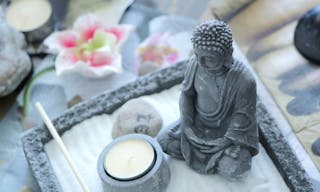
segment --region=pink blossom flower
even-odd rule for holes
[[[119,25],[110,27],[103,24],[98,18],[91,14],[88,14],[80,17],[76,20],[71,30],[60,31],[52,33],[43,43],[48,47],[50,52],[58,54],[55,63],[57,75],[73,71],[79,72],[81,74],[88,77],[102,77],[114,73],[118,73],[122,71],[121,56],[120,52],[122,45],[127,39],[129,34],[134,28],[130,25]]]
[[[156,34],[152,35],[139,45],[139,46],[137,50],[137,55],[140,59],[140,63],[142,64],[150,62],[156,64],[160,66],[166,66],[175,63],[178,58],[178,54],[177,50],[170,45],[170,42],[168,42],[168,37],[172,34],[166,33],[158,33],[160,34]]]
[[[135,54],[135,60],[137,68],[137,72],[140,74],[145,74],[146,72],[150,72],[157,69],[166,67],[174,64],[180,61],[187,59],[191,50],[192,46],[189,42],[190,36],[190,32],[181,32],[177,33],[167,32],[162,32],[158,33],[155,33],[151,35],[142,42],[138,47]]]

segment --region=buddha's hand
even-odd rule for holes
[[[207,147],[208,148],[201,149],[199,150],[203,153],[210,153],[208,154],[217,153],[219,151],[224,150],[222,149],[227,149],[231,144],[232,146],[232,141],[224,137],[220,138],[219,138],[212,141],[207,141],[205,142]]]
[[[234,146],[236,145],[232,146],[228,148],[225,150],[225,154],[226,154],[231,157],[235,159],[239,157],[240,151],[240,146]]]
[[[190,143],[194,146],[199,149],[203,149],[208,150],[213,146],[209,146],[205,143],[207,142],[202,138],[196,135],[193,130],[192,126],[183,126],[183,130],[184,134]]]
[[[176,122],[175,122],[171,125],[169,126],[173,126],[171,127],[173,128],[169,127],[168,135],[171,137],[176,138],[174,139],[179,139],[181,136],[181,130],[179,124]]]
[[[198,137],[194,132],[192,126],[188,125],[184,126],[183,127],[183,131],[185,135],[186,135],[188,139],[199,144],[200,144],[202,143],[197,143],[202,139]]]

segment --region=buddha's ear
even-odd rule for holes
[[[195,57],[197,61],[201,61],[200,60],[198,53],[194,52]]]
[[[230,68],[233,63],[233,61],[234,59],[232,55],[228,56],[226,56],[224,66],[228,68]]]

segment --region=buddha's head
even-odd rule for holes
[[[232,63],[232,55],[233,51],[232,42],[232,36],[231,31],[229,27],[225,22],[217,20],[212,20],[204,23],[197,27],[194,31],[191,40],[193,44],[194,51],[200,65],[206,68],[213,70],[217,70],[223,67],[229,67]]]

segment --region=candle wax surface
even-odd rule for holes
[[[111,176],[115,178],[124,180],[132,178],[137,177],[142,174],[148,169],[152,166],[155,157],[155,153],[153,148],[151,144],[145,140],[139,139],[129,139],[118,143],[113,146],[106,155],[105,158],[104,167],[107,173]]]
[[[50,3],[46,0],[29,0],[27,1],[23,0],[19,0],[17,1],[12,1],[12,2],[7,9],[6,15],[5,16],[7,23],[16,29],[20,31],[25,32],[31,31],[38,28],[46,23],[50,17],[52,12],[52,9]]]

